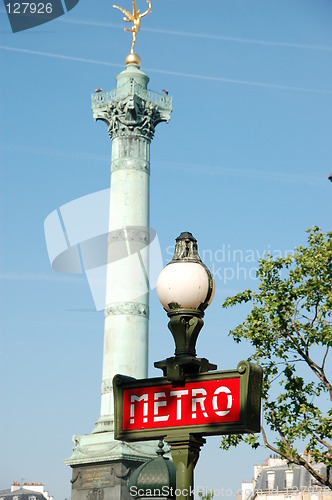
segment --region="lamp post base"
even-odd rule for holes
[[[201,436],[190,434],[184,435],[179,434],[175,435],[168,435],[165,439],[171,447],[172,458],[177,470],[176,485],[177,492],[176,497],[179,500],[193,500],[194,496],[194,469],[198,460],[201,447],[206,443],[206,440]]]

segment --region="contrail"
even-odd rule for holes
[[[115,67],[123,68],[123,64],[112,63],[105,61],[101,61],[93,59],[82,58],[74,56],[70,56],[61,54],[47,52],[32,50],[30,49],[18,48],[7,46],[0,45],[0,49],[10,51],[32,55],[36,55],[39,56],[59,59],[71,61],[80,62],[99,65],[103,65]]]
[[[191,38],[208,39],[212,40],[246,44],[280,47],[311,50],[332,51],[332,47],[330,46],[310,44],[272,41],[256,39],[250,39],[238,37],[233,37],[207,33],[200,33],[152,28],[144,27],[144,31],[154,33],[175,36]],[[118,29],[123,30],[123,26],[119,24],[94,21],[76,20],[61,18],[59,22],[70,24],[90,26],[93,27],[100,27]]]
[[[85,282],[84,277],[75,277],[62,275],[60,276],[53,274],[48,275],[44,274],[22,273],[2,273],[0,276],[0,281],[29,281],[29,282],[33,281],[40,282],[40,281],[45,282],[68,282],[73,283],[84,284]]]
[[[319,176],[310,174],[304,175],[292,174],[284,172],[278,172],[258,170],[238,169],[240,168],[215,166],[199,164],[173,163],[169,162],[165,163],[155,162],[155,167],[180,170],[185,171],[189,171],[192,173],[200,173],[202,172],[207,174],[256,179],[260,179],[269,181],[302,184],[306,184],[310,186],[326,185],[326,179]]]
[[[289,90],[294,91],[314,93],[321,94],[332,94],[332,90],[328,90],[313,88],[308,88],[278,84],[271,84],[262,82],[241,80],[207,75],[202,74],[202,75],[197,74],[180,72],[176,72],[168,70],[163,70],[148,68],[146,68],[146,71],[151,72],[173,76],[204,80],[213,81],[231,84],[243,85],[257,87],[278,89],[279,90]]]
[[[28,154],[43,156],[51,156],[69,159],[81,160],[85,161],[101,163],[110,163],[111,158],[105,155],[92,154],[88,153],[79,153],[76,151],[73,152],[60,150],[40,148],[23,147],[15,144],[8,144],[0,143],[0,151],[4,151],[11,152],[19,151]]]
[[[301,184],[306,184],[312,186],[320,186],[326,183],[326,179],[314,174],[305,174],[299,175],[281,171],[275,172],[260,170],[250,170],[231,167],[215,166],[200,164],[192,164],[173,162],[162,162],[154,161],[153,168],[165,170],[174,169],[178,171],[190,171],[192,174],[199,173],[209,174],[215,176],[241,177],[244,178],[259,179],[276,182],[281,182]],[[109,162],[110,158],[106,156],[87,153],[81,153],[59,150],[41,149],[22,147],[18,145],[10,145],[0,143],[0,150],[3,150],[15,152],[19,151],[23,153],[48,156],[56,156],[68,159],[75,159],[98,162],[105,164]]]
[[[212,81],[230,84],[243,85],[255,87],[268,88],[301,92],[321,94],[332,94],[332,90],[328,90],[313,88],[308,88],[293,86],[252,81],[241,80],[215,76],[200,74],[180,72],[150,68],[144,68],[147,72],[177,77],[195,79],[208,81]],[[10,51],[45,57],[91,64],[123,68],[123,64],[113,63],[106,61],[97,60],[65,55],[61,54],[46,52],[0,45],[0,49]]]
[[[191,38],[206,39],[236,43],[257,45],[300,49],[311,50],[328,51],[332,52],[332,46],[299,43],[287,42],[281,42],[257,39],[254,39],[213,34],[209,33],[201,33],[181,31],[144,27],[144,31],[152,33]],[[62,17],[56,20],[58,22],[75,25],[109,28],[123,30],[123,26],[119,24],[96,21],[79,20],[69,19]],[[3,14],[7,12],[1,8],[0,13]]]

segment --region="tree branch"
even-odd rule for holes
[[[303,466],[317,481],[326,486],[332,490],[332,482],[329,478],[328,474],[326,477],[318,473],[311,465],[311,464],[302,457],[299,457],[297,464]]]
[[[319,442],[324,446],[330,451],[332,450],[332,446],[326,441],[323,439],[319,438],[319,436],[314,432],[312,432],[312,436]]]
[[[329,346],[327,346],[325,354],[323,358],[322,367],[323,372],[324,370],[325,363],[329,350]]]
[[[332,401],[332,386],[328,380],[325,375],[324,369],[318,365],[310,358],[309,354],[309,350],[307,346],[305,348],[305,353],[299,344],[295,340],[293,336],[289,333],[287,328],[287,324],[283,318],[280,318],[283,324],[283,329],[279,333],[282,337],[291,341],[300,355],[306,361],[308,365],[311,369],[326,387],[329,392],[330,396],[330,400]],[[291,318],[291,323],[294,330],[297,334],[298,331],[297,326]],[[300,336],[301,340],[303,338]]]
[[[286,448],[290,449],[289,443],[288,442],[285,436],[281,430],[279,425],[274,411],[273,408],[269,407],[267,398],[265,396],[264,400],[268,407],[271,414],[272,420],[276,429],[280,436]]]
[[[268,442],[266,434],[264,429],[262,425],[261,427],[261,432],[263,437],[264,445],[269,449],[275,453],[283,457],[285,460],[290,461],[290,457],[286,454],[280,451],[280,450],[269,443]]]
[[[310,463],[300,456],[296,458],[283,452],[276,447],[272,445],[268,442],[266,434],[262,425],[261,430],[263,438],[264,444],[270,450],[282,457],[288,462],[296,464],[304,467],[317,481],[326,486],[332,490],[332,482],[327,475],[326,477],[320,474],[312,467]],[[287,449],[290,449],[289,445]]]
[[[318,309],[319,301],[321,299],[317,299],[315,306],[315,308],[314,317],[311,319],[302,314],[300,315],[309,321],[311,323],[311,327],[312,329],[317,318],[318,313]]]

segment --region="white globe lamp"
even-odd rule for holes
[[[196,358],[196,343],[198,335],[203,325],[204,312],[211,302],[214,294],[214,281],[211,273],[199,257],[197,246],[197,241],[190,232],[183,232],[177,239],[173,258],[162,271],[158,279],[156,288],[159,299],[170,319],[168,326],[175,340],[175,356],[155,363],[156,367],[161,368],[169,380],[175,381],[184,380],[186,374],[207,371],[217,367],[209,363],[206,358]]]

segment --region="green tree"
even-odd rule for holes
[[[212,500],[214,496],[213,491],[211,490],[207,490],[204,492],[205,491],[200,491],[198,492],[198,496],[199,496],[201,500]]]
[[[303,466],[322,484],[332,489],[332,482],[329,477],[332,464],[331,446],[332,430],[332,387],[327,371],[331,372],[331,364],[328,371],[328,362],[329,350],[332,345],[332,231],[324,235],[317,226],[308,230],[308,246],[298,246],[293,254],[286,257],[261,259],[257,275],[260,281],[257,291],[247,290],[227,299],[223,304],[225,308],[251,301],[252,309],[245,321],[230,332],[236,342],[247,339],[255,351],[249,359],[261,364],[264,372],[262,401],[263,405],[263,422],[260,435],[232,435],[223,437],[221,447],[225,449],[244,441],[256,448],[262,444],[291,463]],[[314,462],[324,462],[327,468],[327,478],[315,471]],[[304,446],[309,455],[303,455]]]

